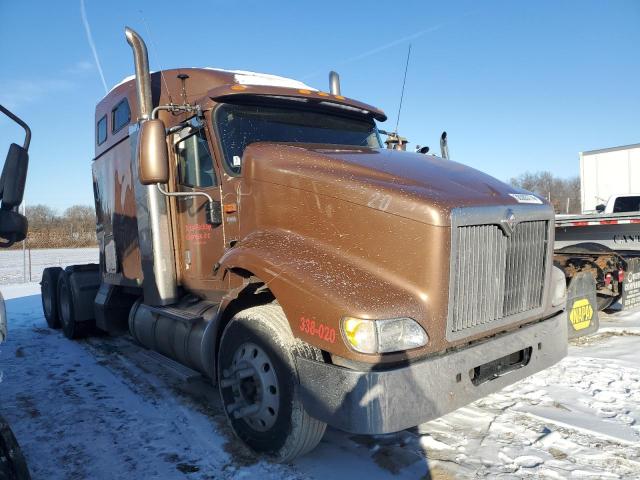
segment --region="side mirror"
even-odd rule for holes
[[[606,205],[604,204],[598,204],[595,208],[598,213],[603,213],[605,211],[606,207]]]
[[[206,213],[207,223],[215,227],[216,227],[222,224],[222,211],[221,202],[213,201],[209,201],[206,205]]]
[[[138,145],[138,155],[139,180],[143,185],[162,184],[167,183],[169,179],[169,170],[168,151],[166,141],[166,133],[165,126],[162,120],[157,119],[153,119],[142,122],[140,126]]]
[[[3,208],[7,209],[11,209],[20,205],[23,199],[27,174],[29,157],[26,149],[14,143],[10,146],[0,179],[0,198]]]

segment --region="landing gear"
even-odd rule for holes
[[[327,425],[309,416],[304,409],[298,394],[299,385],[295,363],[294,355],[321,361],[320,351],[309,346],[297,347],[284,313],[279,306],[270,304],[251,308],[236,314],[223,333],[218,359],[218,369],[219,387],[226,415],[235,434],[254,451],[268,455],[281,462],[287,462],[312,450],[320,442]]]

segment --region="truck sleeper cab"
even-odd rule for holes
[[[564,276],[552,266],[553,211],[544,201],[465,166],[431,156],[383,149],[375,122],[387,119],[382,111],[334,92],[320,92],[293,80],[273,76],[208,69],[166,70],[161,85],[159,73],[149,74],[144,43],[133,31],[126,31],[134,51],[136,77],[117,86],[96,106],[97,143],[93,169],[100,265],[48,274],[42,291],[52,307],[44,311],[51,326],[62,326],[69,337],[78,333],[67,325],[89,325],[113,333],[130,332],[140,343],[210,377],[218,386],[232,431],[253,450],[286,462],[315,448],[328,424],[353,433],[390,433],[433,419],[557,362],[567,353]],[[114,108],[126,100],[132,116],[127,128],[113,129]],[[99,124],[106,117],[108,135]]]

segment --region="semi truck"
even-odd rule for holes
[[[26,238],[28,223],[26,217],[19,212],[19,207],[23,200],[29,159],[28,153],[31,137],[31,131],[27,123],[1,104],[0,111],[25,130],[25,136],[23,146],[11,143],[0,177],[0,248],[8,248]],[[30,474],[26,462],[19,445],[7,421],[0,414],[0,478],[10,480],[30,480]],[[0,344],[6,340],[8,333],[8,321],[4,299],[0,291]],[[0,374],[0,389],[2,379]]]
[[[179,68],[150,73],[144,40],[129,27],[124,32],[133,52],[135,75],[113,88],[97,105],[95,116],[95,153],[92,164],[100,264],[46,269],[42,281],[42,300],[47,323],[74,339],[98,330],[114,335],[130,333],[141,345],[207,376],[219,390],[226,416],[236,436],[255,452],[286,462],[315,448],[328,425],[349,432],[366,435],[396,432],[434,419],[558,362],[567,353],[566,290],[563,273],[553,265],[554,212],[546,201],[466,166],[430,155],[383,148],[376,122],[385,121],[384,111],[341,94],[338,74],[331,72],[328,93],[280,76],[206,68]]]

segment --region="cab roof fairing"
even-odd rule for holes
[[[387,120],[386,114],[381,110],[371,105],[339,95],[334,95],[313,89],[262,85],[236,84],[220,85],[212,89],[207,93],[208,97],[217,102],[224,102],[233,98],[266,97],[272,97],[281,99],[302,100],[309,102],[312,104],[332,106],[368,115],[381,122]]]

